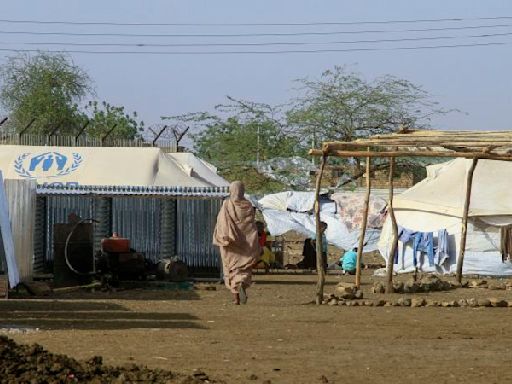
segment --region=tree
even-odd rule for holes
[[[124,107],[119,107],[113,106],[105,101],[100,103],[96,101],[91,101],[86,105],[85,110],[90,113],[90,117],[84,117],[89,119],[89,123],[86,131],[88,136],[103,138],[108,134],[108,138],[117,138],[132,139],[141,138],[141,133],[144,129],[144,121],[137,122],[137,112],[131,114],[125,113]]]
[[[60,133],[71,133],[75,131],[80,120],[80,114],[78,104],[86,95],[92,93],[91,82],[89,76],[66,56],[62,54],[40,52],[34,56],[23,54],[8,58],[7,62],[0,68],[0,77],[2,84],[2,88],[0,92],[0,102],[10,115],[10,120],[16,131],[21,131],[32,119],[36,119],[31,126],[30,131],[42,134],[46,134],[58,128]]]
[[[429,94],[419,86],[406,80],[397,78],[389,75],[370,81],[365,80],[360,74],[349,72],[343,67],[336,66],[333,70],[324,71],[319,80],[301,79],[297,80],[301,85],[298,90],[300,94],[293,102],[293,106],[288,113],[288,122],[302,132],[315,146],[322,141],[349,141],[357,138],[396,131],[402,125],[412,128],[424,128],[428,126],[431,117],[436,114],[449,112],[438,108],[437,103],[431,100]]]
[[[232,103],[225,105],[218,105],[216,109],[219,115],[199,114],[197,121],[202,122],[205,127],[197,134],[193,135],[196,153],[214,163],[241,164],[248,164],[276,157],[291,156],[299,154],[305,154],[297,136],[289,134],[281,120],[275,117],[276,109],[265,104],[243,101],[227,97]]]
[[[264,192],[278,188],[277,182],[271,182],[260,175],[254,177],[259,163],[272,158],[306,155],[298,137],[288,134],[281,120],[276,116],[277,109],[264,104],[254,103],[228,98],[230,103],[226,105],[219,105],[215,108],[218,114],[196,114],[195,119],[195,128],[200,132],[192,135],[194,142],[194,149],[197,155],[219,167],[219,173],[231,179],[235,178],[243,180],[252,192]]]

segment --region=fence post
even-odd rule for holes
[[[156,142],[160,137],[163,133],[168,127],[166,124],[159,132],[156,136],[152,142],[152,146],[154,147],[156,143]]]
[[[115,128],[116,128],[117,124],[114,124],[110,130],[101,138],[101,145],[103,148],[104,144],[104,143],[108,136],[112,133]]]
[[[83,126],[79,131],[77,135],[75,136],[74,141],[75,146],[78,146],[78,140],[79,138],[83,133],[88,126],[90,122],[88,119],[85,124]]]
[[[35,121],[37,119],[33,118],[32,119],[18,134],[18,144],[21,144],[21,140],[23,135],[32,125]]]

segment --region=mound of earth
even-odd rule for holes
[[[206,374],[199,372],[191,376],[180,375],[167,370],[155,369],[150,369],[133,364],[123,367],[114,367],[103,365],[101,356],[96,356],[84,362],[76,360],[64,355],[54,354],[44,350],[39,344],[29,345],[20,345],[5,336],[0,336],[0,383],[22,383],[39,384],[82,383],[86,382],[95,384],[112,383],[156,383],[179,384],[197,384],[216,383],[210,380]]]

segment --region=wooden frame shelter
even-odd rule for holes
[[[395,133],[383,135],[377,135],[348,142],[324,142],[321,149],[312,149],[309,153],[313,156],[320,156],[322,160],[316,179],[315,206],[317,241],[316,246],[318,279],[316,297],[317,305],[323,301],[323,289],[325,278],[322,260],[322,248],[320,232],[320,213],[319,194],[324,168],[329,156],[344,158],[366,158],[366,193],[363,220],[360,231],[357,259],[356,286],[360,287],[361,273],[360,264],[368,215],[371,186],[371,180],[370,175],[372,158],[389,158],[389,189],[388,212],[390,216],[392,227],[392,244],[387,263],[387,278],[386,293],[393,293],[393,258],[398,246],[398,231],[393,206],[393,177],[395,157],[406,157],[463,158],[472,159],[472,163],[466,177],[466,190],[463,214],[461,224],[462,230],[457,261],[456,276],[459,283],[462,279],[462,269],[466,245],[468,212],[470,203],[473,174],[479,159],[503,160],[512,161],[512,131],[455,131],[413,130],[404,128]]]

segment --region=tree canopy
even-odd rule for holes
[[[63,131],[75,130],[80,117],[78,103],[88,95],[92,93],[91,81],[88,75],[63,54],[45,53],[41,52],[33,56],[22,54],[8,58],[7,62],[0,67],[0,78],[2,82],[2,87],[0,93],[0,102],[5,109],[10,112],[10,120],[17,131],[22,130],[32,119],[36,119],[31,127],[31,131],[43,134],[48,133],[58,127]]]
[[[414,84],[409,81],[388,75],[369,81],[363,78],[360,74],[348,71],[343,67],[336,66],[331,70],[324,71],[319,79],[313,80],[305,78],[297,80],[300,85],[297,90],[299,94],[292,102],[292,106],[288,112],[288,123],[292,125],[315,143],[322,141],[347,141],[376,134],[395,132],[402,124],[411,128],[423,128],[428,127],[431,116],[446,112],[438,107],[436,102],[432,101],[429,94],[419,86]]]
[[[86,125],[86,134],[93,137],[103,137],[132,139],[140,137],[145,124],[139,120],[136,112],[128,114],[122,106],[114,106],[106,102],[91,101],[84,103],[85,99],[94,95],[91,79],[86,72],[72,62],[70,58],[64,54],[39,52],[35,55],[21,54],[8,58],[7,62],[0,67],[1,88],[0,93],[0,104],[9,114],[10,127],[17,132],[22,132],[30,123],[30,130],[25,133],[48,134],[52,132],[64,135],[73,135]]]
[[[428,128],[432,116],[448,112],[440,108],[425,90],[409,81],[391,76],[386,76],[370,81],[365,79],[359,74],[338,66],[324,72],[318,79],[297,79],[299,86],[295,89],[296,95],[286,104],[277,106],[240,100],[228,97],[229,104],[216,107],[216,114],[210,115],[202,112],[197,120],[204,125],[198,134],[193,135],[195,152],[200,156],[214,163],[226,175],[238,175],[243,181],[249,166],[254,170],[256,161],[278,157],[305,156],[307,147],[320,145],[322,141],[347,141],[376,134],[388,133],[399,129],[402,125],[412,128]],[[255,187],[252,191],[264,189],[264,184]]]
[[[138,117],[136,111],[131,114],[125,113],[124,107],[119,107],[113,106],[105,101],[100,103],[96,101],[92,101],[87,104],[85,108],[90,114],[87,130],[88,135],[103,138],[107,133],[109,138],[118,138],[131,139],[140,138],[144,127],[144,122],[137,122]]]

